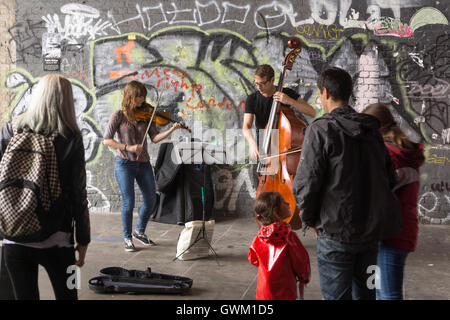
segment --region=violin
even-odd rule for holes
[[[135,112],[135,116],[137,121],[148,121],[152,118],[152,114],[154,109],[151,105],[145,102],[144,102],[142,106],[138,107],[134,110]],[[170,113],[166,111],[156,111],[154,118],[155,123],[159,126],[164,126],[168,124],[170,122],[174,123],[179,122],[172,119]],[[186,126],[182,123],[180,121],[181,127],[182,128],[188,130],[189,134],[192,131]]]

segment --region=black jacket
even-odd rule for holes
[[[300,210],[302,220],[306,226],[315,226],[320,235],[345,243],[358,243],[376,240],[401,232],[401,217],[399,203],[391,189],[395,184],[395,172],[388,152],[379,131],[380,123],[375,117],[357,112],[349,106],[342,106],[315,120],[306,130],[301,157],[293,185],[293,192]]]
[[[62,196],[64,200],[61,209],[64,213],[64,220],[59,231],[72,233],[72,241],[75,233],[77,243],[81,245],[87,245],[90,241],[90,222],[86,186],[86,177],[84,151],[83,141],[81,134],[77,134],[68,140],[59,134],[54,141],[56,155],[58,162],[59,174],[62,191]],[[2,157],[13,134],[11,123],[7,123],[3,127],[0,133],[0,161]],[[74,234],[74,227],[76,231]]]
[[[211,178],[210,170],[210,166],[205,165],[175,163],[172,154],[175,146],[171,143],[163,143],[159,150],[157,159],[154,167],[156,187],[159,194],[159,202],[158,207],[155,213],[151,218],[153,221],[171,224],[183,224],[190,221],[202,219],[203,207],[204,200],[205,220],[211,220],[214,202],[214,191]],[[202,188],[205,190],[202,197]]]

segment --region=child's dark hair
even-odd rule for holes
[[[277,192],[263,192],[255,201],[254,206],[254,210],[256,215],[256,219],[263,225],[268,225],[276,222],[272,216],[274,209],[278,213],[280,209],[281,203],[281,195]]]

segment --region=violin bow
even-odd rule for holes
[[[149,130],[152,123],[154,117],[156,113],[157,108],[159,105],[162,96],[162,92],[161,94],[158,94],[157,104],[155,106],[150,120],[145,133],[141,144],[140,144],[142,148]],[[138,160],[142,152],[137,156],[137,160]]]

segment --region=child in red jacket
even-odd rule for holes
[[[299,284],[300,294],[300,298],[303,298],[303,287],[310,281],[310,265],[309,256],[296,234],[291,231],[290,225],[282,221],[290,216],[289,205],[278,192],[266,192],[261,194],[255,202],[254,208],[256,215],[257,222],[261,225],[259,232],[254,239],[249,251],[248,256],[249,262],[258,267],[258,281],[257,286],[256,299],[261,300],[293,300],[297,299],[297,281]]]
[[[376,289],[377,300],[403,300],[403,282],[405,265],[408,254],[414,251],[417,243],[419,223],[417,213],[417,207],[419,191],[419,169],[425,160],[423,152],[423,145],[410,141],[396,123],[388,107],[384,104],[376,103],[368,106],[364,112],[374,116],[379,120],[381,125],[380,132],[384,140],[397,173],[397,184],[394,188],[395,193],[401,202],[402,212],[402,231],[396,236],[386,239],[380,242],[377,260],[377,264],[380,272],[379,277],[379,288]]]

